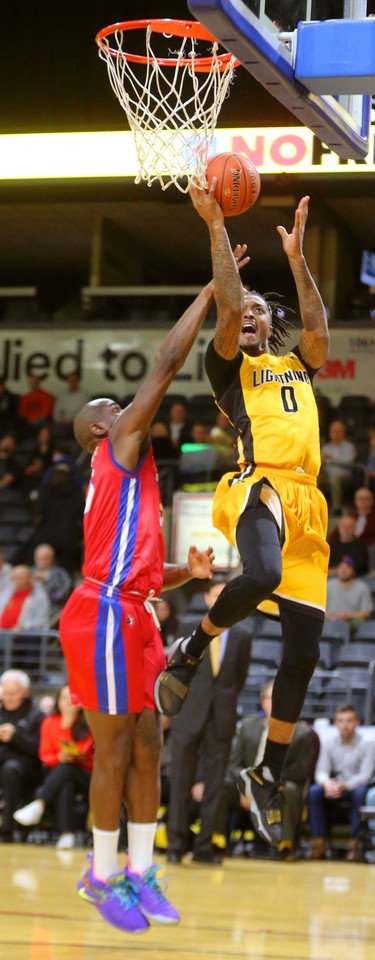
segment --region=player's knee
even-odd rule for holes
[[[294,679],[300,679],[309,680],[313,674],[316,666],[319,661],[320,652],[319,651],[319,643],[317,640],[309,643],[304,643],[302,638],[297,650],[295,645],[293,651],[286,651],[283,658],[284,664],[287,669],[289,674],[293,674]]]

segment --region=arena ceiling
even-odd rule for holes
[[[61,296],[64,289],[87,285],[93,234],[99,217],[106,217],[121,228],[124,241],[144,265],[143,280],[149,283],[200,283],[208,278],[210,269],[209,246],[206,228],[194,212],[189,198],[178,193],[173,187],[164,193],[155,184],[151,189],[128,180],[100,182],[43,182],[3,183],[0,187],[0,286],[32,284]],[[191,18],[185,0],[114,0],[94,0],[77,4],[75,0],[40,0],[35,4],[2,0],[0,16],[3,44],[0,66],[0,133],[13,133],[119,129],[127,123],[108,85],[104,66],[99,62],[93,36],[102,25],[120,20],[152,15]],[[294,204],[304,192],[311,194],[310,222],[335,224],[347,237],[358,265],[362,248],[375,250],[375,202],[374,175],[361,176],[320,177],[301,179],[279,175],[264,177],[261,198],[250,214],[227,222],[231,239],[248,242],[252,259],[253,281],[262,288],[289,288],[289,275],[275,225],[291,226]],[[229,98],[225,101],[220,118],[220,126],[291,126],[296,121],[240,67]]]

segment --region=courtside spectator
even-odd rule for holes
[[[351,703],[343,703],[336,709],[334,721],[336,731],[322,741],[315,771],[315,783],[309,787],[309,820],[312,836],[312,847],[308,859],[315,860],[326,859],[327,847],[327,815],[333,817],[338,807],[341,814],[345,813],[344,803],[349,804],[350,834],[349,848],[346,859],[353,861],[359,858],[358,842],[359,818],[359,810],[364,801],[368,786],[372,779],[375,768],[375,744],[368,740],[358,731],[359,717]]]
[[[75,837],[74,830],[75,826],[74,799],[78,793],[83,795],[87,803],[93,762],[93,740],[82,711],[79,707],[72,704],[69,687],[64,685],[57,695],[54,713],[44,719],[41,727],[39,756],[43,766],[44,775],[42,784],[38,789],[34,800],[14,813],[14,819],[23,826],[28,827],[40,823],[46,808],[51,805],[54,807],[59,838],[56,844],[57,849],[68,849],[74,847]]]
[[[159,600],[156,606],[156,612],[160,627],[160,631],[164,647],[170,647],[174,641],[181,635],[181,629],[174,602],[168,599],[163,598]]]
[[[252,829],[250,817],[246,817],[250,810],[250,802],[239,793],[237,786],[238,777],[242,769],[256,765],[262,759],[271,711],[273,681],[269,681],[260,692],[261,713],[244,717],[233,741],[217,822],[217,828],[220,833],[227,831],[230,820],[235,829],[239,823],[242,809],[243,833]],[[282,839],[279,846],[280,857],[283,861],[292,862],[297,858],[298,833],[301,822],[304,803],[313,760],[313,740],[311,730],[304,721],[298,721],[287,752],[282,773],[284,803],[282,825]]]
[[[14,838],[13,833],[16,827],[13,814],[20,804],[31,796],[40,779],[41,771],[38,753],[39,745],[40,728],[43,718],[43,714],[31,699],[30,678],[23,671],[12,669],[2,674],[0,678],[1,697],[0,714],[0,781],[3,797],[2,820],[0,830],[0,841],[11,842]]]

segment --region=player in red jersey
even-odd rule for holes
[[[165,923],[178,922],[180,916],[163,895],[151,862],[159,797],[160,717],[156,710],[153,693],[155,679],[165,663],[163,647],[150,602],[162,589],[180,586],[193,577],[210,578],[214,561],[212,547],[202,553],[191,546],[187,566],[164,564],[164,545],[161,528],[162,514],[156,472],[148,432],[163,397],[194,342],[213,299],[213,282],[206,286],[163,341],[157,353],[154,366],[131,404],[123,410],[108,398],[88,402],[74,419],[74,433],[81,446],[93,454],[91,478],[87,494],[84,523],[85,553],[82,582],[69,599],[60,622],[61,642],[67,662],[71,695],[82,704],[96,745],[90,794],[94,847],[93,862],[77,886],[81,896],[96,905],[104,918],[119,928],[133,932],[148,928],[150,918]],[[129,858],[127,867],[119,874],[116,862],[122,801],[127,809]]]

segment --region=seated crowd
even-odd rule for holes
[[[47,691],[34,703],[31,694],[32,658],[19,657],[20,641],[25,634],[41,635],[58,626],[60,612],[81,572],[83,499],[90,469],[89,458],[78,451],[72,432],[74,414],[89,397],[73,372],[60,396],[55,398],[36,376],[30,377],[30,390],[18,400],[0,378],[0,507],[4,504],[4,518],[0,517],[0,646],[8,633],[13,635],[12,662],[0,679],[0,835],[3,840],[26,839],[37,825],[46,824],[61,849],[75,845],[77,796],[86,818],[89,813],[89,786],[94,746],[81,711],[71,704],[68,687],[62,686],[45,716]],[[359,856],[360,806],[375,797],[375,741],[357,729],[363,719],[355,702],[344,699],[332,716],[324,736],[303,719],[297,726],[284,768],[284,836],[277,855],[286,862],[300,857],[301,826],[312,845],[307,854],[312,860],[324,858],[328,853],[330,824],[335,815],[346,818],[349,829],[348,860]],[[359,451],[352,432],[348,437],[345,422],[332,416],[322,433],[322,468],[319,483],[328,500],[330,558],[326,620],[347,621],[353,646],[361,623],[374,617],[372,578],[375,574],[375,426],[368,424],[365,453]],[[191,850],[193,859],[219,864],[224,851],[253,854],[258,850],[246,804],[234,786],[240,769],[258,763],[266,736],[272,683],[267,677],[267,683],[259,683],[258,709],[248,714],[238,711],[235,736],[230,728],[220,762],[224,762],[222,786],[212,806],[208,736],[194,744],[194,757],[186,746],[191,773],[179,848],[175,838],[166,855],[177,863]],[[191,417],[188,404],[181,397],[162,407],[152,428],[152,443],[158,468],[163,502],[170,503],[174,489],[213,489],[219,477],[233,462],[233,437],[225,417],[210,404],[195,406]],[[178,723],[165,721],[162,777],[165,837],[174,836],[175,804],[180,774],[176,766],[182,743]],[[10,547],[1,538],[10,494],[28,509],[29,537]],[[157,608],[163,642],[168,648],[181,633],[180,612],[187,600],[178,594],[177,601],[163,597]],[[213,824],[204,851],[199,854],[207,808]]]

